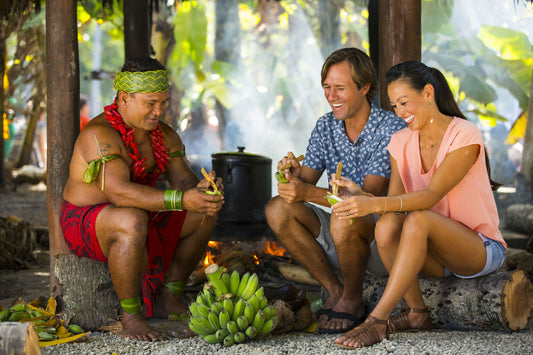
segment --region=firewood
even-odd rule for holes
[[[283,262],[273,261],[272,264],[277,268],[279,272],[286,280],[290,281],[309,285],[320,286],[320,284],[307,270],[302,267],[298,265],[285,263]]]
[[[32,322],[2,322],[0,325],[0,354],[17,354],[34,355],[41,354],[39,339]]]

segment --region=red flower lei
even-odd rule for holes
[[[107,120],[112,126],[116,130],[120,133],[122,141],[132,151],[128,154],[134,162],[131,173],[132,181],[144,185],[155,186],[155,183],[166,170],[168,163],[169,156],[164,144],[163,136],[159,125],[154,129],[149,132],[149,136],[154,157],[157,165],[153,172],[147,174],[145,163],[146,157],[141,160],[139,154],[138,147],[133,134],[135,130],[127,126],[117,110],[118,106],[115,101],[113,104],[109,105],[104,108],[105,116]]]

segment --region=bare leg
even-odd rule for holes
[[[214,217],[208,217],[202,222],[204,215],[198,214],[188,213],[183,226],[174,255],[165,278],[167,282],[174,281],[186,281],[197,266],[200,260],[204,254],[211,236],[215,223]],[[181,296],[172,294],[166,287],[163,287],[159,298],[154,308],[154,315],[157,317],[167,317],[170,312],[185,314],[188,310],[188,304]]]
[[[120,300],[137,297],[140,295],[141,281],[146,268],[146,245],[148,216],[145,211],[134,208],[126,208],[107,206],[101,211],[96,220],[95,229],[101,249],[108,260],[108,265],[115,291]],[[163,340],[161,334],[148,325],[142,312],[134,315],[122,311],[122,337],[147,341]]]
[[[387,213],[380,218],[376,226],[376,230],[375,235],[380,256],[387,270],[390,274],[399,246],[403,223],[405,219],[405,214],[397,215],[393,213]],[[408,307],[423,309],[425,305],[419,288],[418,281],[414,281],[404,295]],[[422,272],[428,275],[439,276],[439,271],[443,274],[442,266],[436,262],[431,262],[424,265]],[[418,327],[424,322],[428,315],[419,313],[409,313],[408,317],[410,324],[414,327]],[[437,270],[429,271],[432,264]],[[433,257],[429,253],[427,257]]]
[[[403,296],[410,307],[417,307],[413,304],[423,301],[418,285],[417,275],[421,270],[434,271],[441,269],[439,275],[429,275],[442,277],[442,266],[444,265],[451,270],[462,275],[472,275],[480,271],[485,264],[486,254],[483,242],[476,233],[459,223],[431,211],[415,211],[409,213],[404,222],[398,248],[384,293],[371,315],[377,319],[386,320]],[[357,333],[357,328],[337,339],[336,343],[351,347],[358,347],[363,346],[351,334]],[[385,335],[386,325],[375,325],[381,337]],[[409,322],[414,326],[417,319],[411,318]]]
[[[337,302],[332,309],[338,312],[342,312],[351,314],[357,318],[362,318],[365,313],[365,307],[363,303],[362,292],[362,284],[369,253],[369,242],[373,241],[374,225],[374,216],[368,216],[361,218],[357,218],[353,224],[349,224],[348,220],[339,220],[333,215],[331,219],[331,232],[337,253],[340,267],[343,277],[344,285],[341,297]],[[321,321],[321,328],[326,329],[344,329],[354,325],[354,321],[347,319],[332,318],[328,321]]]
[[[268,223],[277,238],[285,247],[293,258],[313,276],[326,290],[329,296],[323,308],[332,308],[338,301],[342,294],[342,285],[335,274],[333,268],[329,262],[324,251],[316,239],[320,232],[320,223],[318,218],[309,206],[302,203],[289,204],[284,200],[277,195],[269,201],[265,210]]]

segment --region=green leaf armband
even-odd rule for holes
[[[164,282],[164,286],[174,295],[179,296],[183,294],[185,287],[185,281],[173,281],[169,282]]]
[[[120,300],[120,303],[122,308],[126,313],[133,314],[137,314],[142,312],[142,306],[139,297],[134,297],[132,298],[131,298]]]
[[[179,211],[183,210],[182,207],[182,203],[183,191],[181,190],[165,190],[164,195],[164,205],[166,210],[170,210]]]

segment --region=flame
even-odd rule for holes
[[[222,243],[214,241],[209,241],[208,243],[208,247],[215,248],[215,249]]]
[[[286,249],[282,248],[279,243],[275,241],[266,241],[265,244],[265,251],[264,249],[265,254],[269,254],[279,256],[284,256]]]
[[[207,251],[203,263],[204,266],[207,266],[213,263],[214,261],[214,257],[211,251]]]

